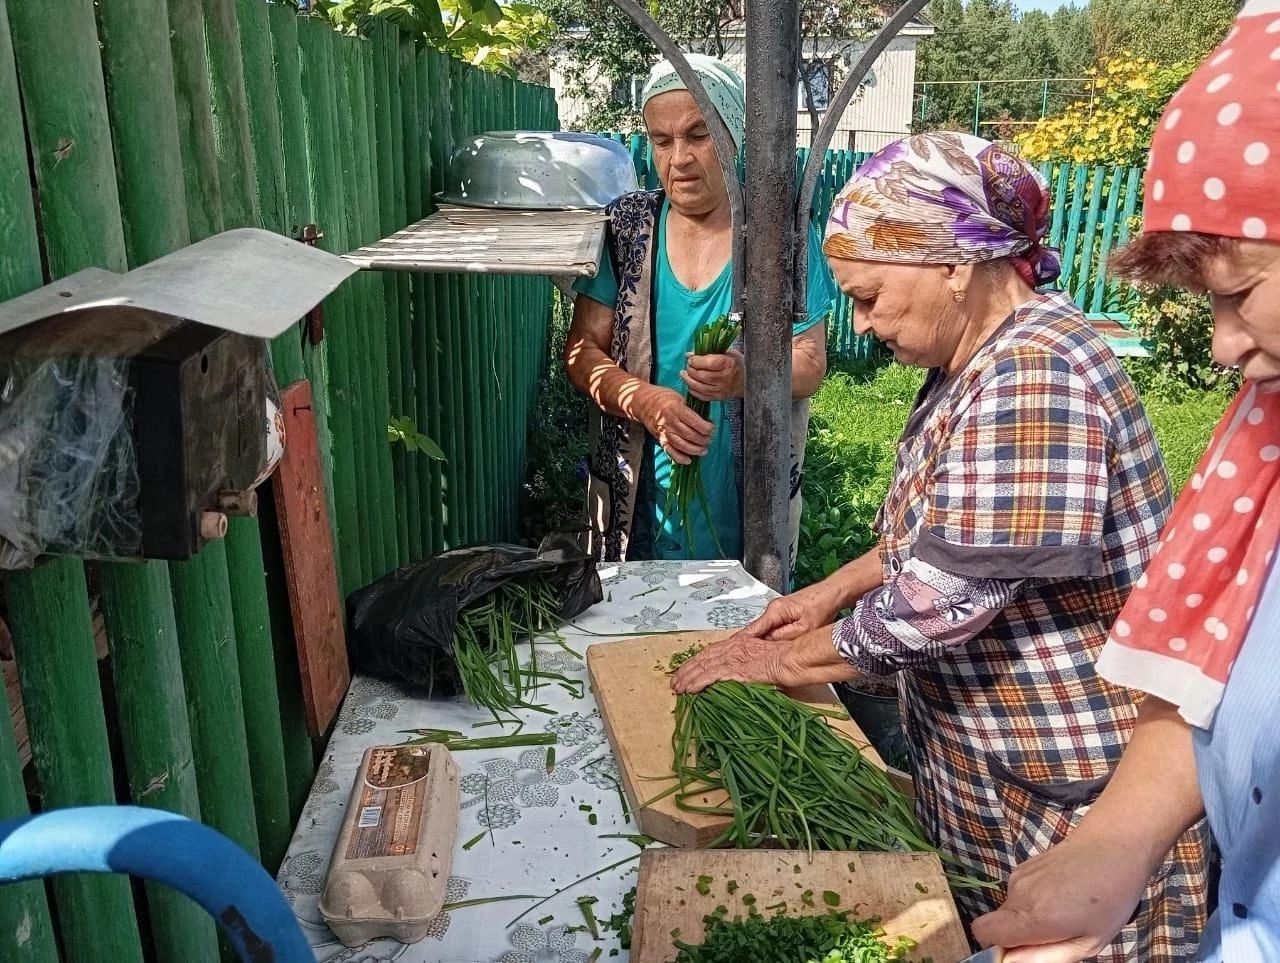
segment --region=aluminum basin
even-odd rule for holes
[[[529,210],[601,209],[621,195],[639,189],[631,154],[621,144],[595,135],[566,132],[505,131],[480,134],[454,152],[448,164],[444,191],[436,196],[441,203],[472,207]]]

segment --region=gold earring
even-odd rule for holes
[[[961,290],[955,290],[952,294],[953,300],[957,303],[962,303],[966,301],[967,295],[965,291]]]

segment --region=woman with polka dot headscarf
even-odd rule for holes
[[[1070,963],[1093,956],[1130,917],[1153,870],[1182,831],[1206,813],[1223,858],[1217,905],[1197,960],[1249,963],[1280,960],[1280,586],[1280,569],[1272,564],[1280,534],[1280,193],[1280,0],[1249,0],[1224,42],[1173,98],[1155,133],[1148,168],[1143,234],[1115,259],[1118,272],[1137,281],[1181,286],[1210,293],[1214,318],[1213,349],[1217,362],[1240,369],[1246,383],[1219,425],[1206,454],[1162,534],[1161,545],[1118,619],[1096,668],[1101,676],[1147,693],[1133,737],[1108,788],[1065,842],[1014,870],[1004,907],[975,923],[974,934],[986,944],[1020,948],[1006,954],[1006,963]]]

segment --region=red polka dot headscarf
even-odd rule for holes
[[[1280,0],[1249,0],[1220,47],[1198,68],[1170,102],[1154,133],[1145,183],[1144,232],[1188,231],[1234,238],[1265,239],[1280,242],[1280,195],[1275,188],[1280,175]]]
[[[1111,682],[1142,690],[1177,706],[1189,724],[1210,727],[1239,652],[1249,638],[1261,594],[1273,565],[1280,523],[1280,395],[1247,382],[1219,424],[1197,471],[1175,506],[1151,562],[1129,596],[1097,663],[1097,673]],[[1280,174],[1280,0],[1250,0],[1222,45],[1199,68],[1170,103],[1154,137],[1147,177],[1143,232],[1191,232],[1280,243],[1280,193],[1274,189]]]

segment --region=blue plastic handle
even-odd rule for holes
[[[77,872],[120,873],[155,880],[186,894],[213,916],[245,963],[314,963],[315,958],[287,901],[270,875],[248,853],[216,831],[179,815],[159,810],[128,806],[101,806],[57,810],[24,819],[0,822],[0,883],[15,882],[56,874]]]

